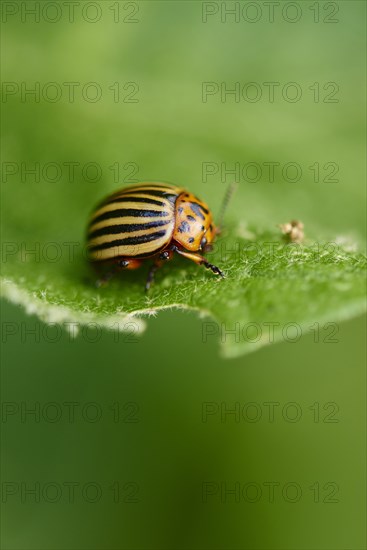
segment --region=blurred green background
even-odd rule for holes
[[[45,324],[2,301],[3,354],[2,369],[2,547],[8,549],[323,549],[365,549],[365,377],[364,362],[365,320],[359,319],[339,325],[335,343],[324,342],[327,332],[321,327],[319,344],[312,331],[295,344],[283,343],[235,360],[220,360],[216,338],[202,339],[203,322],[191,313],[167,312],[149,320],[147,333],[134,343],[110,333],[82,333],[74,341],[65,333],[45,332]],[[365,6],[363,2],[295,2],[298,11],[281,1],[270,23],[267,3],[258,1],[259,12],[247,2],[207,3],[171,1],[105,2],[76,5],[73,22],[64,3],[59,21],[50,22],[59,13],[51,2],[39,3],[40,22],[26,12],[35,2],[3,2],[3,82],[19,84],[19,92],[3,97],[3,163],[80,163],[72,182],[65,169],[57,182],[22,180],[19,173],[2,180],[3,214],[13,228],[35,239],[46,237],[42,216],[24,229],[22,222],[29,201],[38,201],[41,212],[62,199],[70,202],[69,216],[49,220],[49,239],[82,239],[86,216],[97,198],[127,182],[134,162],[135,180],[152,179],[182,183],[206,199],[216,212],[225,188],[221,171],[203,181],[202,163],[241,163],[296,162],[302,169],[302,178],[294,183],[284,180],[280,169],[271,184],[264,171],[258,183],[241,180],[238,195],[229,215],[236,222],[273,225],[296,217],[303,220],[310,234],[364,244],[364,184]],[[258,84],[264,95],[256,102],[215,94],[202,101],[202,82]],[[29,87],[55,82],[63,89],[60,101],[21,95],[22,81]],[[286,101],[280,92],[288,82],[296,82],[303,94],[298,102]],[[96,161],[103,171],[97,182],[84,178],[79,166]],[[99,101],[88,101],[80,92],[87,82],[96,82],[103,93]],[[326,162],[338,165],[337,182],[327,181]],[[74,102],[69,101],[66,82],[77,82]],[[239,21],[226,13],[224,7],[240,7]],[[272,103],[264,82],[278,83]],[[319,182],[310,167],[320,163]],[[120,165],[118,181],[109,166]],[[274,419],[269,418],[270,403],[275,403]],[[118,81],[121,101],[114,101]],[[335,102],[325,102],[336,88]],[[217,11],[204,20],[203,10]],[[134,90],[136,103],[125,101]],[[35,406],[36,417],[24,411]],[[269,497],[269,484],[274,487],[274,499]],[[68,416],[74,402],[75,418]]]

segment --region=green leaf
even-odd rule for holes
[[[331,243],[285,244],[279,232],[258,233],[243,226],[232,226],[217,243],[209,257],[210,261],[220,266],[227,273],[224,280],[216,277],[186,260],[179,258],[164,266],[157,276],[156,283],[147,296],[144,292],[145,269],[122,273],[105,287],[95,288],[95,276],[84,259],[81,243],[39,241],[31,243],[18,239],[19,247],[7,241],[8,260],[3,267],[3,294],[12,301],[23,305],[29,313],[34,313],[47,322],[63,323],[66,328],[74,330],[74,324],[94,323],[117,330],[137,332],[145,328],[144,318],[165,309],[171,308],[196,310],[203,318],[203,339],[216,334],[221,341],[223,354],[228,357],[234,357],[285,338],[291,341],[296,339],[316,322],[335,322],[358,314],[364,311],[365,274],[366,260],[363,255],[343,249],[339,244]]]

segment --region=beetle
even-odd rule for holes
[[[214,224],[212,214],[206,204],[184,188],[166,183],[144,182],[118,190],[102,201],[93,212],[89,223],[87,235],[87,247],[89,260],[99,272],[101,266],[108,266],[109,270],[99,282],[101,284],[111,278],[117,271],[125,269],[137,269],[148,259],[155,261],[149,271],[145,286],[146,292],[150,288],[157,270],[165,262],[172,259],[175,253],[211,270],[213,274],[225,277],[220,268],[208,262],[200,252],[204,254],[209,250],[215,237],[221,230]]]

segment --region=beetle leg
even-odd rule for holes
[[[179,254],[190,260],[195,262],[198,265],[204,265],[204,267],[211,270],[214,274],[219,275],[224,278],[224,275],[222,271],[216,266],[210,263],[202,256],[196,253],[189,252],[183,251],[176,247],[175,246],[175,251]]]
[[[152,284],[154,281],[156,271],[161,267],[162,263],[161,261],[156,261],[151,267],[148,273],[147,279],[146,280],[145,289],[146,293],[150,288]]]
[[[151,286],[154,281],[156,271],[162,266],[164,262],[169,260],[171,259],[173,255],[173,251],[171,250],[164,250],[158,257],[158,258],[149,270],[146,282],[145,289],[146,293],[150,288]]]
[[[96,282],[96,287],[99,288],[106,285],[114,276],[122,270],[129,269],[136,269],[140,267],[142,263],[142,261],[138,259],[132,259],[119,259],[109,266],[107,271],[100,275]],[[95,264],[96,271],[100,274],[100,266]]]
[[[95,285],[98,288],[105,286],[109,281],[114,276],[116,272],[114,271],[109,271],[105,273],[96,280]]]

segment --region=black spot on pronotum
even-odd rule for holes
[[[204,220],[205,218],[204,214],[202,213],[200,205],[197,203],[195,203],[191,202],[190,205],[191,209],[194,213],[195,214],[200,217],[200,218]]]
[[[202,211],[206,213],[207,214],[209,214],[209,211],[202,205],[200,201],[198,201],[198,204]]]
[[[190,215],[188,215],[187,218],[189,221],[195,221],[195,217],[194,217]]]
[[[188,240],[188,241],[190,244],[194,242],[195,239],[192,237],[191,236]]]
[[[205,229],[205,228],[202,224],[201,229],[203,232]]]
[[[178,228],[178,232],[183,233],[189,232],[190,230],[190,225],[187,221],[183,221]]]

